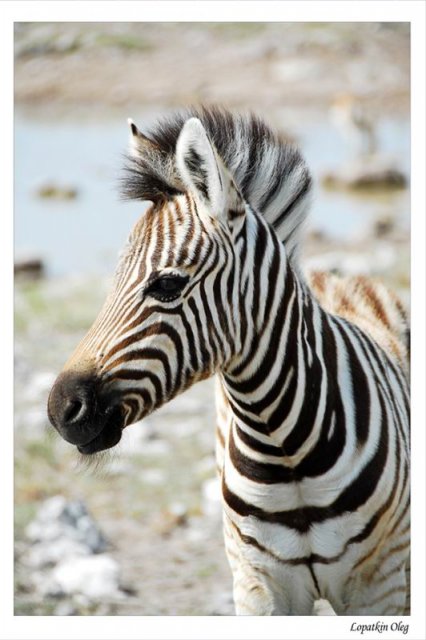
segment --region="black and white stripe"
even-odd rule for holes
[[[67,366],[74,371],[91,369],[99,387],[99,405],[106,396],[122,411],[125,426],[140,419],[199,380],[218,373],[217,453],[223,493],[225,541],[234,577],[235,602],[238,614],[310,614],[317,599],[326,597],[338,614],[402,614],[406,599],[405,571],[409,552],[409,406],[407,375],[406,320],[399,302],[382,288],[358,279],[343,281],[318,275],[310,288],[298,268],[297,249],[311,194],[311,178],[298,150],[275,136],[259,118],[234,116],[220,109],[198,109],[176,114],[144,136],[131,122],[132,147],[122,192],[128,197],[152,201],[152,206],[137,224],[124,251],[112,291],[101,314]]]

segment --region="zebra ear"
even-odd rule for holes
[[[192,194],[208,204],[210,211],[215,216],[220,217],[226,214],[228,196],[231,179],[220,158],[213,147],[201,122],[198,118],[193,117],[186,121],[180,133],[176,147],[176,159],[178,170],[185,185]]]
[[[131,156],[136,158],[144,156],[148,156],[154,154],[158,154],[158,149],[157,145],[139,130],[134,122],[130,117],[127,121],[130,128],[129,145],[129,152]]]

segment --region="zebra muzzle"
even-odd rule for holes
[[[70,371],[64,371],[58,377],[51,390],[48,401],[48,414],[50,422],[62,437],[68,442],[77,446],[78,450],[84,454],[91,454],[111,447],[117,444],[121,438],[124,421],[124,414],[121,406],[99,392],[99,383],[95,375],[81,374]]]

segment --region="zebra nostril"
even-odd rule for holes
[[[57,378],[50,392],[48,400],[48,415],[52,424],[65,440],[75,445],[84,445],[95,438],[103,426],[104,421],[100,419],[98,407],[98,380],[94,374],[81,374],[77,372],[64,371]]]
[[[68,424],[75,422],[80,418],[81,418],[85,411],[85,403],[79,399],[74,399],[69,402],[65,409],[64,414],[64,422]]]

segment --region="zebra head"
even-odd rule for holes
[[[173,158],[165,156],[156,143],[145,136],[131,123],[132,157],[127,186],[145,175],[145,191],[139,196],[153,203],[135,225],[120,259],[112,288],[98,318],[58,376],[49,396],[48,413],[51,422],[65,440],[77,446],[81,453],[90,454],[112,447],[119,442],[124,428],[145,416],[196,382],[227,366],[241,347],[240,327],[236,320],[242,296],[238,247],[238,237],[244,224],[247,206],[200,120],[192,116],[182,125],[173,149]]]

